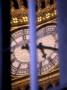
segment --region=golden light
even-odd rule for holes
[[[54,16],[54,13],[52,13],[51,16]]]
[[[25,17],[22,17],[24,22],[28,21],[28,17],[27,16],[23,16]]]
[[[42,21],[42,17],[38,17],[37,19],[39,23],[40,22]]]
[[[13,23],[18,23],[18,19],[17,18],[13,18]]]
[[[45,17],[43,17],[43,20],[45,20]]]
[[[47,13],[46,16],[47,20],[50,16],[50,13]]]
[[[54,10],[54,14],[56,15],[56,10]]]

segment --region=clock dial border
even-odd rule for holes
[[[16,67],[12,66],[11,70],[13,75],[14,74],[14,75],[18,76],[18,75],[21,76],[21,75],[24,75],[27,74],[28,75],[29,71],[28,69],[29,69],[29,62],[19,62],[19,60],[16,61],[19,62],[19,64],[18,67],[16,68]],[[37,32],[40,31],[40,28],[42,32],[43,26],[45,28],[49,26],[52,26],[53,25],[56,26],[56,23],[49,23],[49,24],[45,24],[45,25],[43,25],[37,28]],[[22,30],[22,27],[21,28],[16,29],[15,30],[11,32],[12,34],[18,31],[20,32],[21,31],[22,32],[26,29],[26,30],[28,30],[28,26],[23,28],[23,30]],[[52,34],[54,35],[53,32],[56,34],[56,32],[55,31],[51,31],[48,33],[46,29],[44,33],[45,35],[48,35],[51,34],[51,32],[52,32]],[[56,65],[54,64],[50,70],[48,70],[51,67],[47,68],[47,71],[45,70],[44,72],[46,73],[53,69],[58,63]],[[25,63],[27,65],[27,68],[23,68],[24,69],[20,68]],[[28,43],[30,41],[28,40],[25,42],[25,44]],[[37,36],[37,39],[38,39],[44,36],[41,36],[39,37]],[[42,68],[44,67],[45,68],[48,67],[49,65],[46,65],[46,67],[42,66]],[[38,65],[38,68],[40,68],[41,65],[40,66]],[[22,71],[26,71],[26,72],[22,73]],[[22,42],[19,44],[20,45],[22,44]],[[38,62],[39,65],[41,62]],[[16,46],[12,47],[15,48]],[[27,31],[27,33],[30,33]],[[14,72],[12,70],[14,69]],[[41,75],[43,71],[41,72]],[[22,34],[20,33],[20,35]],[[57,40],[55,42],[57,42]],[[57,59],[59,59],[57,58]],[[46,34],[47,33],[47,34]],[[54,37],[54,36],[53,37]],[[56,39],[56,38],[55,38]],[[16,42],[15,42],[16,43]],[[18,46],[18,45],[17,46]],[[55,46],[56,47],[56,46]],[[57,52],[57,51],[56,52]],[[57,56],[58,57],[58,56]],[[15,59],[16,60],[16,59]],[[58,60],[57,61],[58,61]],[[43,62],[42,62],[43,63]],[[17,68],[18,68],[18,69]],[[19,68],[20,68],[20,69]],[[38,70],[39,71],[39,70]],[[15,73],[14,73],[15,72]],[[20,72],[20,73],[19,73]],[[40,72],[39,73],[40,73]]]

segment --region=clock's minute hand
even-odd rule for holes
[[[37,49],[38,47],[40,49],[42,53],[44,58],[46,58],[46,54],[47,55],[44,51],[44,49],[42,43],[39,43],[39,45],[37,45]]]
[[[37,48],[41,50],[42,53],[44,58],[46,58],[46,54],[47,55],[44,51],[44,49],[48,49],[57,51],[58,49],[53,47],[45,46],[41,43],[40,42],[38,46],[37,44]],[[29,50],[29,45],[27,43],[24,47],[24,45],[20,48],[24,49]]]
[[[58,49],[53,47],[47,46],[45,46],[41,43],[40,42],[38,46],[37,44],[37,48],[42,49],[48,49],[57,51]]]

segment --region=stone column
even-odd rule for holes
[[[21,8],[23,4],[23,1],[21,0],[17,0],[17,1],[19,8]]]
[[[56,3],[56,0],[52,1],[55,3]]]
[[[35,0],[27,0],[28,2],[28,8],[29,12],[28,10],[29,14],[28,12],[29,16],[29,33],[30,37],[29,35],[30,40],[29,44],[30,52],[30,87],[31,89],[29,90],[38,90],[38,86],[37,73],[37,62],[36,49],[37,48],[36,43],[36,16],[35,12],[36,14],[35,9]]]
[[[13,12],[15,9],[13,1],[12,0],[10,4],[11,8],[11,12],[9,13],[13,13]]]
[[[47,90],[47,86],[45,85],[43,85],[43,90]]]
[[[48,0],[45,0],[45,6],[46,8],[49,4]]]
[[[38,5],[37,3],[38,7],[38,10],[41,9],[41,0],[37,0]]]
[[[57,87],[56,86],[55,83],[52,83],[53,88]]]
[[[14,4],[13,5],[13,1],[12,0],[10,4],[11,8],[12,8]]]
[[[41,83],[42,90],[47,90],[47,83],[44,82],[46,81],[42,82]]]

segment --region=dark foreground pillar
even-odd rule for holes
[[[62,90],[66,89],[67,90],[67,0],[56,0],[57,6],[56,5],[57,11],[57,27],[58,37],[59,41],[58,39],[59,45],[59,58],[60,62],[59,60],[60,72],[60,85],[56,88],[50,90]]]
[[[2,36],[3,38],[2,43],[3,41],[2,46],[2,89],[0,89],[1,90],[11,90],[11,68],[9,67],[11,67],[10,63],[11,65],[10,60],[10,0],[1,0],[0,1],[2,1]]]
[[[29,11],[28,9],[29,17],[29,31],[30,29],[29,33],[30,37],[29,35],[30,40],[29,44],[30,48],[30,87],[31,85],[30,89],[33,90],[38,90],[38,86],[37,83],[38,85],[37,80],[37,60],[36,56],[37,58],[36,53],[36,17],[35,13],[36,15],[35,10],[35,0],[28,0],[28,7]]]
[[[0,1],[0,90],[2,90],[2,9],[1,4],[2,4],[1,0]]]
[[[59,41],[59,51],[60,63],[59,61],[60,65],[60,85],[67,84],[67,0],[57,0],[57,10],[58,18],[57,16],[58,24],[57,29]]]

